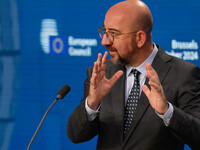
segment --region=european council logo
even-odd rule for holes
[[[50,53],[53,54],[59,54],[63,55],[61,54],[66,54],[66,43],[67,45],[66,37],[62,36],[50,36]]]

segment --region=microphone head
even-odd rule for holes
[[[66,95],[71,89],[68,85],[64,85],[59,91],[57,94],[57,99],[63,99]]]

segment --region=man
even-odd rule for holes
[[[188,144],[194,150],[200,149],[200,69],[196,66],[190,63],[168,55],[157,45],[152,42],[152,33],[153,21],[151,13],[148,7],[142,2],[138,0],[131,0],[121,2],[110,8],[106,14],[104,22],[104,28],[99,30],[102,41],[102,45],[106,46],[111,56],[111,60],[107,60],[108,53],[106,51],[103,57],[99,54],[94,66],[89,68],[87,72],[88,77],[84,84],[84,96],[82,102],[71,115],[68,122],[67,131],[68,136],[73,142],[77,143],[87,141],[98,135],[97,149],[102,150],[184,150],[184,144]]]

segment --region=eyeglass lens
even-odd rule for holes
[[[106,37],[109,42],[113,42],[113,37],[110,33],[105,31],[106,30],[100,29],[99,30],[99,34],[101,38],[102,39],[105,33],[106,35]]]

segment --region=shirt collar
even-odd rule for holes
[[[145,65],[147,63],[153,64],[152,63],[158,51],[158,49],[155,44],[156,43],[153,43],[154,47],[153,51],[152,52],[148,58],[140,65],[138,67],[126,66],[126,71],[127,69],[126,73],[126,77],[128,77],[130,74],[132,69],[137,69],[141,74],[145,74],[146,70]]]

